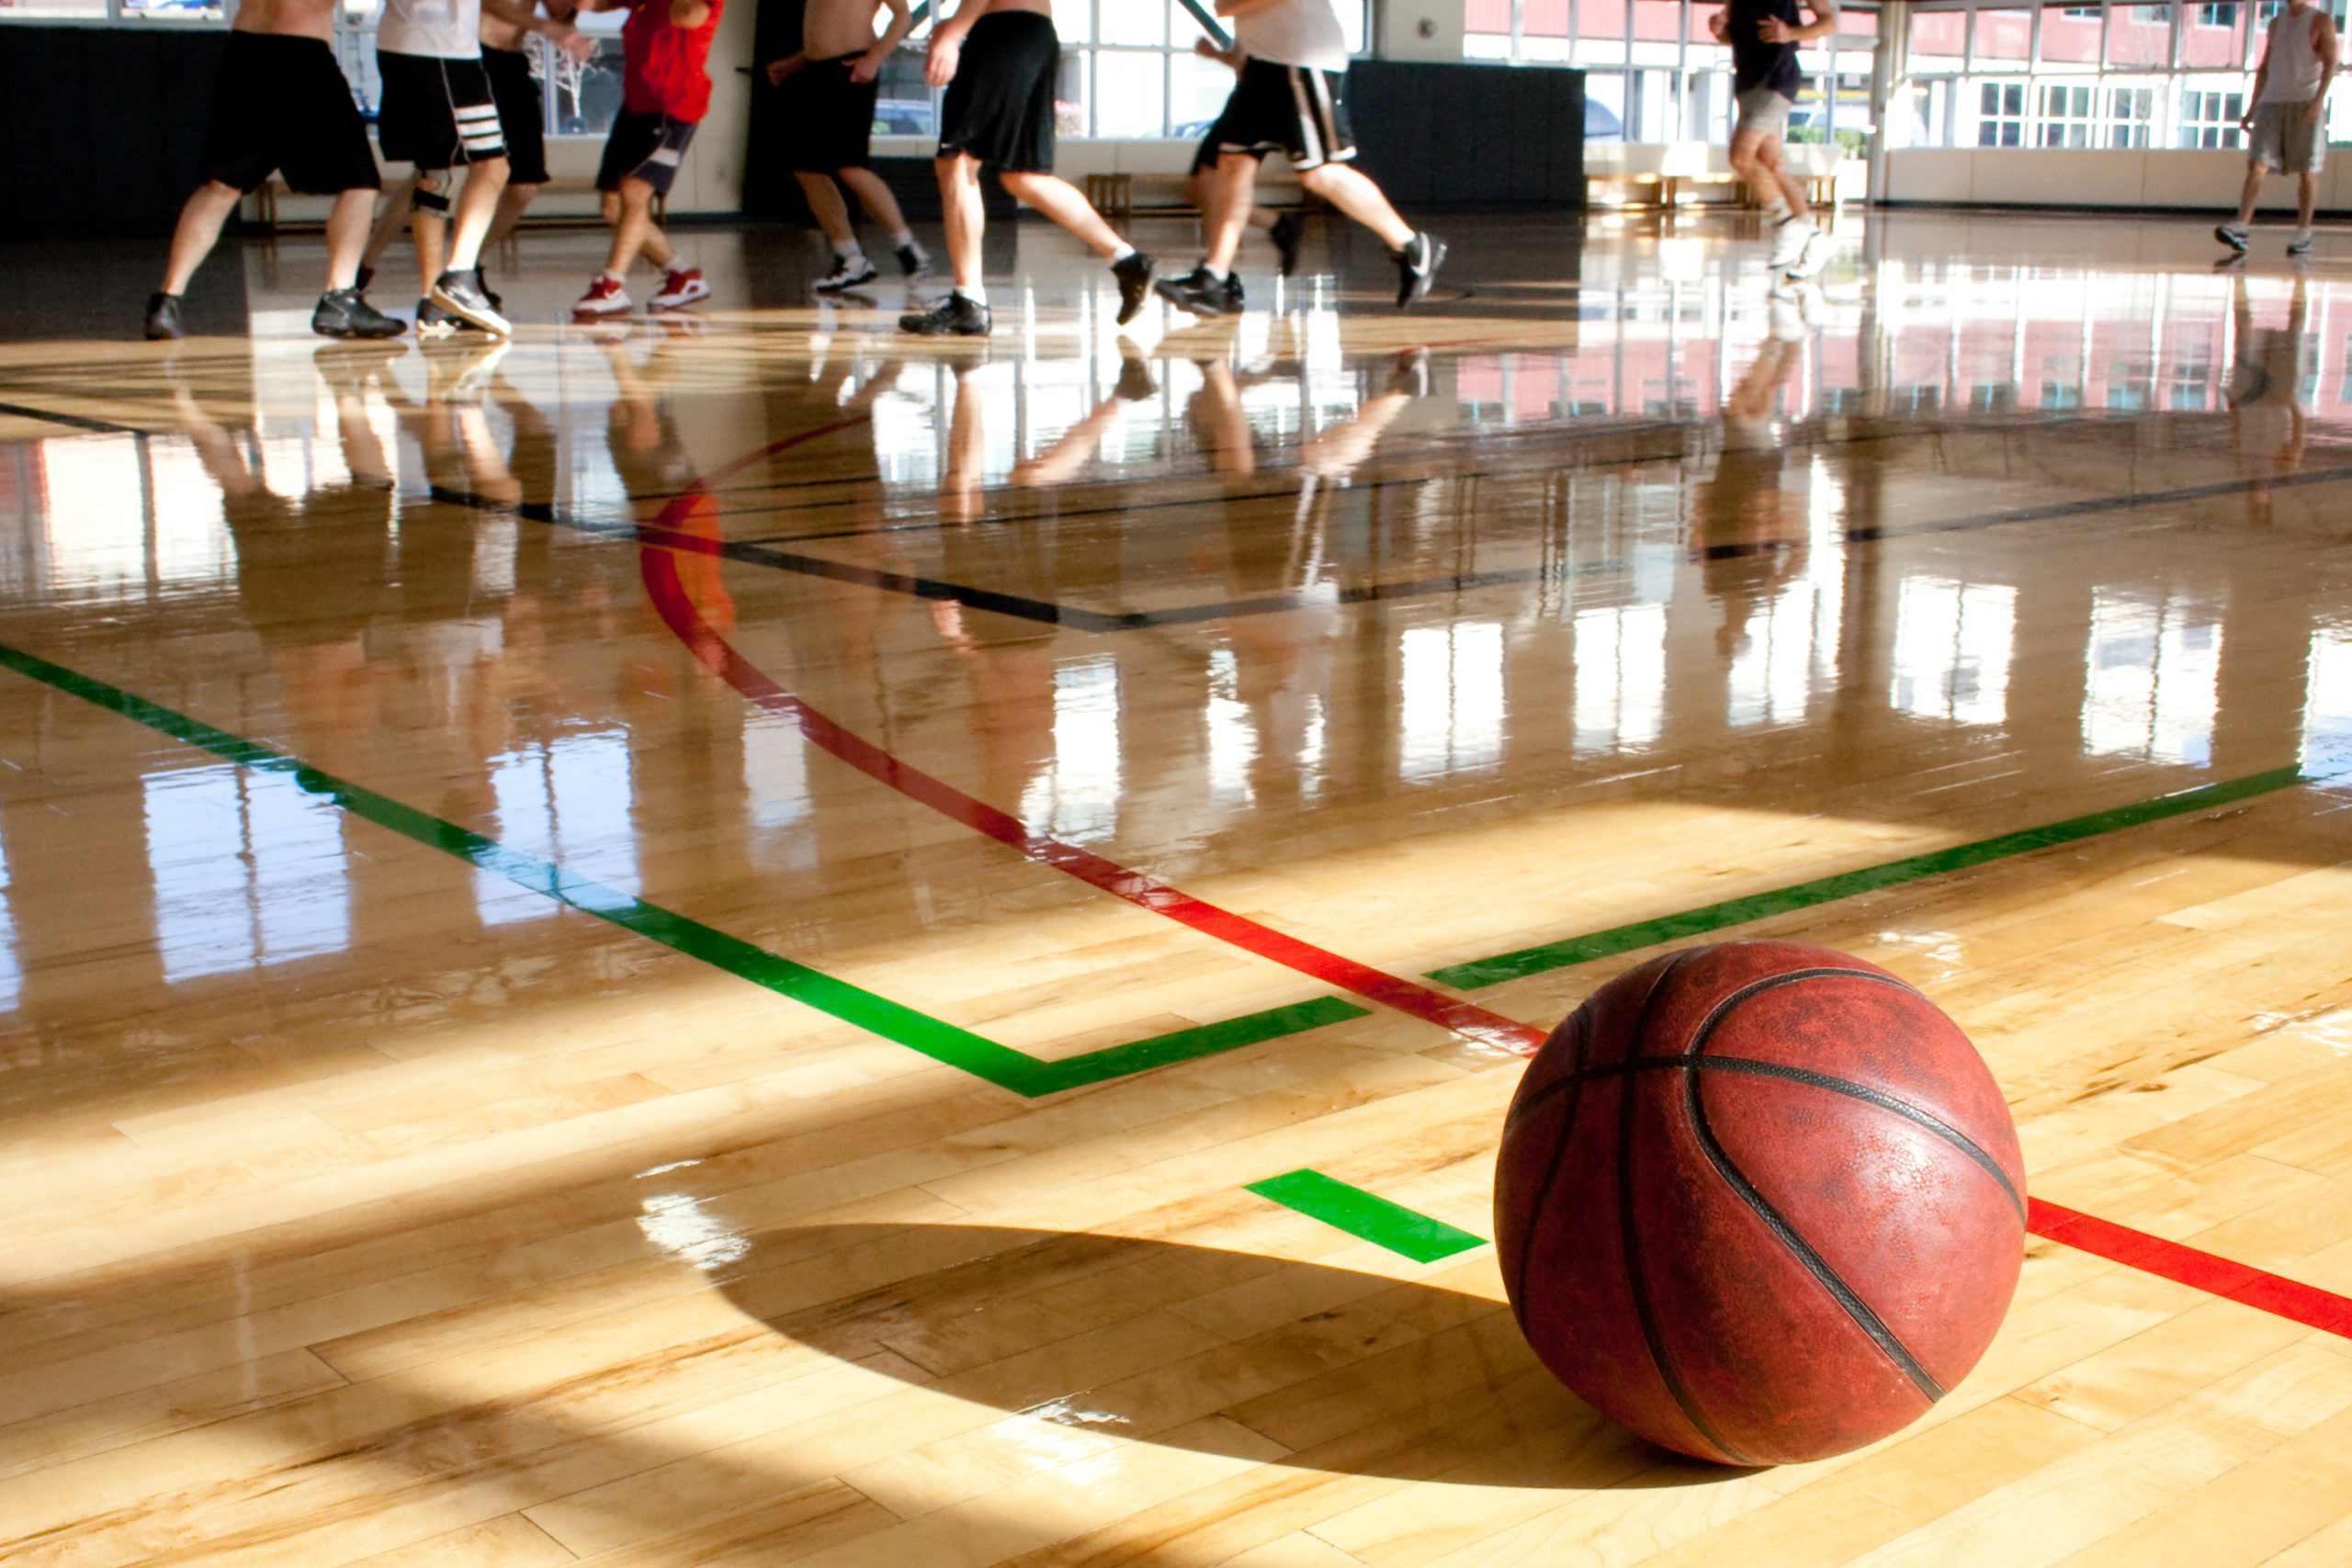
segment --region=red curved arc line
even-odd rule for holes
[[[863,422],[851,419],[786,437],[718,469],[664,505],[654,525],[638,529],[641,577],[655,611],[698,660],[753,705],[790,721],[810,743],[888,787],[1041,864],[1047,865],[1136,906],[1328,984],[1475,1040],[1524,1055],[1532,1053],[1546,1037],[1541,1030],[1338,954],[1200,899],[1157,879],[1036,831],[1007,813],[910,764],[849,729],[785,689],[743,657],[702,615],[679,579],[672,549],[715,554],[719,543],[683,533],[674,527],[713,482],[787,448]]]

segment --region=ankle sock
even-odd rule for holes
[[[1115,266],[1128,258],[1137,254],[1135,247],[1123,242],[1116,252],[1110,259],[1110,265]]]
[[[988,300],[985,286],[979,285],[966,286],[958,285],[952,289],[952,293],[966,299],[974,305],[986,307]]]

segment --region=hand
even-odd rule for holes
[[[1770,44],[1783,44],[1801,41],[1800,33],[1777,17],[1767,17],[1758,25],[1758,35],[1761,41]]]
[[[958,68],[961,39],[935,34],[927,53],[925,66],[925,82],[931,86],[943,89],[951,83]]]
[[[2307,123],[2318,123],[2323,119],[2324,111],[2324,98],[2314,98],[2308,106],[2304,117]]]
[[[850,76],[853,83],[863,85],[876,80],[881,62],[870,56],[861,56],[851,68]]]
[[[595,41],[587,35],[566,26],[560,31],[549,34],[554,46],[577,62],[586,62],[595,53]]]
[[[1220,61],[1225,57],[1213,39],[1204,35],[1195,39],[1193,45],[1193,52],[1201,58],[1213,61]]]
[[[1708,15],[1707,25],[1712,35],[1719,41],[1727,41],[1728,26],[1727,19],[1727,11],[1719,10]]]
[[[770,62],[765,69],[766,78],[772,85],[780,85],[802,68],[804,56],[797,55],[780,58]]]

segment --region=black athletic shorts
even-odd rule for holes
[[[869,166],[870,140],[879,81],[859,84],[851,79],[852,67],[863,57],[862,51],[830,60],[809,62],[784,85],[787,101],[791,167],[796,171],[820,173]]]
[[[1055,155],[1055,95],[1060,58],[1058,39],[1052,19],[1035,12],[987,13],[975,23],[964,40],[956,73],[944,95],[939,155],[965,153],[1005,172],[1051,173]]]
[[[377,126],[379,144],[386,160],[411,164],[420,170],[435,171],[498,159],[506,155],[498,110],[482,60],[403,54],[379,51],[378,57],[382,89]]]
[[[540,185],[549,178],[545,158],[544,110],[540,86],[531,71],[528,52],[484,47],[482,57],[509,161],[510,185]]]
[[[1244,62],[1233,92],[1210,135],[1222,150],[1262,154],[1278,150],[1286,153],[1295,168],[1303,172],[1329,164],[1351,161],[1357,152],[1344,99],[1345,74],[1250,59]]]
[[[639,178],[660,194],[667,195],[698,122],[679,120],[660,113],[636,113],[623,109],[616,115],[603,154],[596,183],[599,191],[617,191],[626,178]]]
[[[203,142],[200,165],[206,177],[247,192],[257,189],[274,171],[281,171],[292,192],[331,196],[347,189],[380,189],[380,180],[364,121],[331,46],[321,39],[232,30],[221,57]]]
[[[1189,171],[1189,175],[1196,175],[1214,170],[1222,153],[1213,125],[1211,131],[1204,136],[1196,152]]]

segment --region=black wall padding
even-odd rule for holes
[[[1585,86],[1583,72],[1555,68],[1359,60],[1349,72],[1348,104],[1363,171],[1378,182],[1403,210],[1512,205],[1582,207],[1585,203],[1584,143]]]
[[[182,203],[198,183],[202,132],[225,32],[207,29],[8,26],[0,39],[0,238],[167,235]]]

